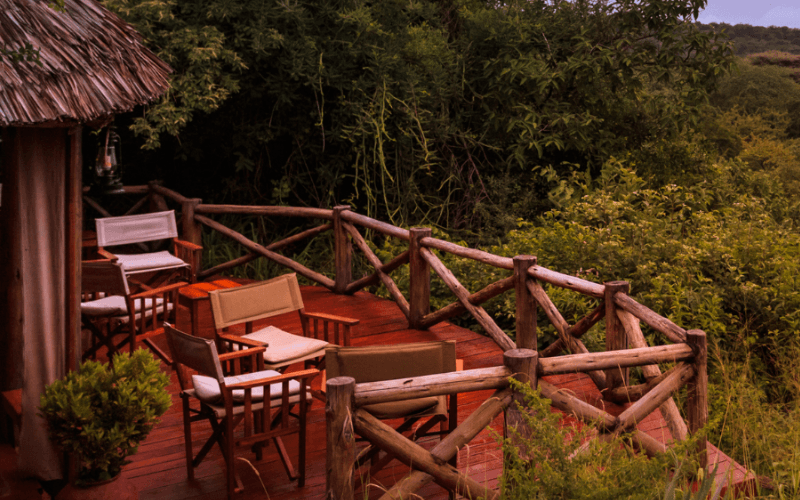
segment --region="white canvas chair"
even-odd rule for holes
[[[167,340],[174,360],[174,366],[182,391],[186,461],[189,479],[194,479],[194,471],[216,442],[221,449],[227,466],[227,495],[230,500],[236,491],[241,491],[242,487],[235,470],[234,452],[237,446],[253,447],[257,460],[262,460],[262,447],[267,441],[273,440],[290,480],[297,479],[299,488],[304,485],[305,477],[306,435],[306,416],[311,396],[308,389],[310,380],[319,373],[316,369],[281,374],[272,370],[263,370],[263,347],[218,355],[214,341],[186,334],[166,325]],[[213,433],[195,457],[192,446],[192,422],[206,420],[212,425]],[[291,434],[298,434],[299,444],[297,471],[293,467],[281,438]],[[192,408],[190,400],[199,401],[200,410]],[[242,373],[244,365],[253,368],[251,373]],[[234,436],[236,427],[243,423],[242,432]],[[292,413],[291,408],[298,405],[300,410]],[[278,407],[274,415],[270,411]]]
[[[350,345],[351,328],[360,320],[320,313],[310,313],[305,311],[296,274],[288,274],[266,281],[232,288],[209,291],[212,313],[216,329],[217,345],[221,353],[227,350],[262,346],[266,348],[264,352],[264,363],[267,368],[281,370],[295,363],[304,362],[306,366],[313,365],[322,370],[324,365],[325,348],[330,344]],[[299,314],[303,335],[294,335],[269,324],[254,332],[253,322],[295,311]],[[228,327],[245,324],[245,334],[240,336],[226,333]]]
[[[179,239],[174,211],[162,212],[103,218],[96,219],[96,227],[98,254],[103,257],[120,263],[128,276],[132,278],[136,275],[160,275],[157,279],[150,282],[162,283],[171,279],[177,274],[182,274],[187,281],[194,282],[200,263],[202,247]],[[111,253],[105,248],[156,241],[168,239],[173,241],[173,253],[166,251],[151,252],[136,254]]]
[[[128,344],[130,352],[134,351],[139,343],[143,343],[168,364],[173,363],[168,355],[154,342],[154,338],[163,334],[163,321],[168,320],[174,321],[175,307],[178,289],[188,284],[180,282],[136,293],[131,293],[124,271],[119,263],[107,260],[83,261],[82,266],[82,293],[88,300],[81,303],[81,314],[82,326],[91,333],[90,347],[83,353],[83,359],[95,358],[99,349],[106,346],[108,359],[111,360],[115,353]],[[115,338],[124,335],[119,341]]]

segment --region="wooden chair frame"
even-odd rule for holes
[[[444,358],[446,353],[452,353],[452,358],[443,359],[442,370],[436,373],[444,373],[457,370],[455,350],[455,341],[445,341],[414,344],[406,344],[360,347],[345,347],[333,346],[326,349],[326,358],[329,358],[328,373],[330,378],[345,376],[353,377],[357,383],[382,381],[435,374],[427,367],[420,368],[412,363],[408,363],[402,372],[391,378],[383,378],[369,377],[368,380],[348,368],[342,360],[341,353],[354,352],[363,352],[367,355],[385,361],[406,347],[439,350]],[[413,430],[409,437],[413,441],[429,436],[443,436],[455,430],[458,418],[458,395],[455,393],[448,396],[439,396],[440,400],[446,398],[448,403],[441,401],[434,410],[406,416],[391,417],[387,419],[403,418],[403,423],[394,430],[400,434],[405,434],[421,419],[429,417],[426,421]],[[370,461],[368,477],[372,477],[396,457],[388,453],[381,456],[379,447],[371,445],[362,450],[356,457],[356,468]],[[453,467],[457,465],[457,455],[448,461]],[[439,431],[431,431],[437,424],[439,424]],[[441,413],[442,407],[446,408],[446,413]]]
[[[299,316],[304,337],[320,339],[332,344],[349,346],[351,342],[351,330],[360,320],[322,313],[310,313],[305,311],[296,274],[292,273],[280,276],[266,281],[233,288],[215,290],[208,292],[216,330],[217,347],[220,353],[229,351],[229,344],[243,349],[269,346],[259,341],[228,333],[227,328],[244,324],[245,328],[245,335],[253,333],[253,322],[296,311]],[[324,352],[317,357],[310,359],[298,359],[270,367],[279,371],[285,370],[288,366],[303,360],[306,366],[314,366],[320,370],[324,369]]]
[[[234,452],[237,447],[244,446],[252,447],[259,461],[263,456],[262,448],[267,441],[273,441],[289,478],[298,481],[298,487],[304,486],[306,463],[306,418],[309,405],[308,383],[320,373],[314,368],[274,376],[266,375],[250,381],[228,384],[224,375],[240,375],[250,367],[254,373],[263,372],[263,346],[219,355],[213,341],[192,336],[174,329],[171,325],[167,325],[166,334],[180,386],[184,420],[184,430],[187,471],[190,480],[194,479],[194,470],[215,444],[219,445],[226,463],[227,495],[229,499],[244,488],[235,471]],[[189,374],[191,370],[210,376],[218,381],[223,403],[214,407],[198,399]],[[204,420],[209,421],[213,432],[195,456],[193,451],[191,423]],[[282,440],[284,436],[297,433],[299,441],[299,452],[297,472],[293,466]],[[300,383],[299,395],[294,402],[289,394],[289,383],[293,379]],[[281,384],[282,392],[280,399],[270,397],[270,386],[274,384]],[[256,388],[262,388],[265,397],[261,403],[253,401],[252,391]],[[244,401],[240,405],[233,402],[234,391],[244,391]],[[237,438],[233,432],[242,423],[243,435]],[[192,408],[189,402],[195,398],[199,403],[199,409]],[[198,362],[197,355],[199,351],[206,357],[205,362]],[[297,419],[297,425],[290,425],[290,417]],[[299,410],[292,414],[292,407],[299,405]],[[277,408],[276,414],[271,413],[271,408]],[[263,401],[271,401],[268,406]]]
[[[96,219],[97,247],[97,254],[103,258],[115,261],[119,260],[116,254],[106,251],[105,247],[135,244],[171,239],[173,243],[173,255],[184,262],[186,266],[126,272],[131,282],[141,286],[147,289],[172,280],[179,275],[193,284],[196,280],[196,276],[201,264],[202,246],[179,239],[174,211],[165,211],[153,213],[101,218]],[[145,225],[148,230],[146,234],[135,231],[127,231],[127,227],[136,227]],[[141,280],[130,279],[132,275],[149,275],[149,279]]]
[[[105,346],[108,350],[108,360],[128,342],[131,354],[140,342],[146,345],[167,364],[172,364],[171,358],[152,340],[164,333],[163,322],[174,321],[177,310],[177,291],[188,283],[180,282],[131,294],[124,270],[118,263],[107,260],[97,261],[83,261],[82,266],[82,288],[84,296],[89,299],[97,299],[101,293],[107,296],[121,296],[124,300],[126,311],[122,314],[114,313],[90,315],[82,312],[81,317],[82,327],[91,333],[91,345],[82,355],[83,359],[94,358],[101,347]],[[127,333],[122,340],[115,342],[115,337],[123,333]]]

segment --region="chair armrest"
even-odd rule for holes
[[[198,245],[176,238],[174,238],[174,255],[182,260],[189,265],[189,274],[188,278],[192,283],[196,282],[197,273],[200,271],[202,255],[202,246]]]
[[[102,248],[103,247],[98,247],[97,250],[98,255],[99,255],[105,259],[115,262],[118,260],[118,257]]]
[[[218,334],[218,336],[221,340],[245,346],[250,349],[255,348],[264,348],[268,347],[268,344],[257,340],[244,338],[239,336],[224,334]]]
[[[318,369],[308,369],[300,371],[292,372],[281,374],[277,376],[268,377],[251,381],[228,385],[225,388],[229,390],[254,388],[273,384],[291,380],[301,380],[315,377],[316,375],[320,373]]]
[[[236,351],[220,354],[218,356],[220,362],[228,361],[234,359],[252,356],[263,352],[267,349],[262,346],[258,346],[251,349]]]
[[[182,247],[189,251],[202,251],[203,247],[200,245],[195,244],[187,241],[174,238],[173,241],[176,246]]]
[[[317,313],[301,312],[302,315],[310,319],[318,319],[323,321],[337,323],[349,326],[354,326],[360,323],[359,319],[350,318],[322,313]]]
[[[135,300],[142,298],[150,298],[158,296],[163,294],[168,293],[188,285],[188,283],[184,282],[178,282],[153,289],[147,290],[131,295],[130,298]]]
[[[322,313],[310,313],[300,310],[300,316],[304,337],[322,338],[327,342],[345,346],[351,346],[351,328],[361,321],[357,319],[344,317]],[[328,325],[332,325],[331,329]]]

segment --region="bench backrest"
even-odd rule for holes
[[[209,291],[209,297],[215,325],[218,330],[230,326],[254,321],[289,312],[296,311],[304,307],[296,275],[292,273],[274,278],[267,281],[232,288]]]
[[[176,238],[178,234],[174,211],[159,212],[126,216],[100,218],[96,219],[96,229],[98,246],[105,247]]]

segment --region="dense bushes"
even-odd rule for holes
[[[136,161],[143,177],[158,174],[190,196],[328,207],[344,201],[365,212],[396,223],[424,223],[481,230],[488,214],[476,206],[505,210],[488,186],[502,182],[522,186],[545,199],[547,190],[532,169],[539,164],[562,173],[590,168],[595,175],[605,160],[648,143],[670,141],[699,117],[701,104],[731,63],[730,48],[688,22],[705,2],[679,0],[553,2],[540,0],[501,3],[469,0],[404,2],[396,0],[369,3],[338,1],[269,2],[216,0],[190,2],[107,0],[103,3],[139,28],[152,48],[176,69],[171,91],[157,104],[129,119],[134,130],[159,149],[137,159],[137,148],[126,147],[129,161]],[[547,206],[531,203],[525,216],[535,215]]]

